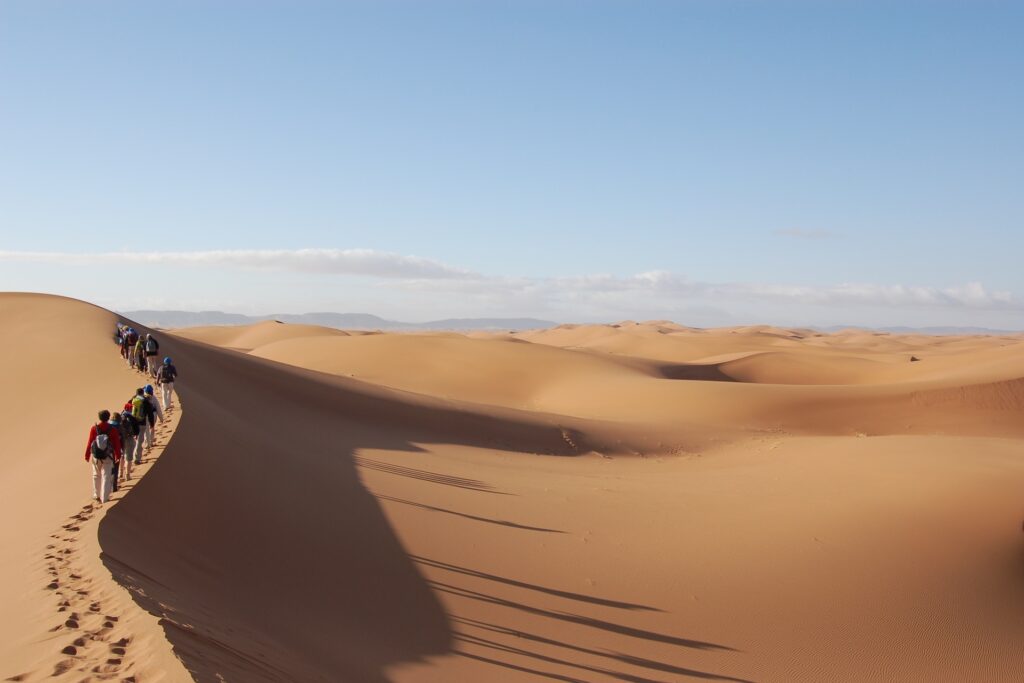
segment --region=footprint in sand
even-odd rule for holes
[[[71,669],[74,665],[74,660],[65,660],[55,665],[53,673],[52,672],[51,677],[56,677],[61,675],[65,673]]]

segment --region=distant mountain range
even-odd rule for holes
[[[922,327],[918,328],[901,326],[896,326],[873,328],[866,328],[862,326],[832,326],[823,328],[814,328],[826,332],[835,332],[846,329],[863,329],[867,331],[885,332],[895,334],[947,335],[1007,335],[1020,334],[1021,330],[1002,330],[979,327]]]
[[[149,327],[172,328],[218,325],[243,325],[272,320],[296,324],[306,324],[343,329],[408,331],[419,330],[448,331],[486,331],[539,329],[557,326],[556,322],[527,318],[480,318],[448,319],[418,323],[413,323],[389,320],[371,314],[349,313],[330,313],[280,314],[257,316],[210,311],[193,312],[178,311],[138,310],[120,312],[124,317]]]

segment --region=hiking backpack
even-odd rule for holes
[[[139,425],[130,410],[124,410],[121,414],[121,418],[122,422],[125,426],[126,433],[131,436],[138,436],[139,432]]]
[[[109,437],[107,433],[101,432],[97,428],[97,434],[91,446],[91,454],[93,458],[98,461],[102,461],[106,459],[110,456],[111,446]]]
[[[158,372],[158,379],[164,383],[173,383],[176,376],[176,370],[173,365],[165,364],[160,369]]]
[[[145,350],[147,354],[157,354],[159,346],[155,339],[149,338],[145,343]]]
[[[137,395],[131,399],[132,406],[131,413],[133,419],[140,423],[145,419],[145,406],[148,402],[142,396]]]

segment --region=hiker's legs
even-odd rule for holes
[[[131,474],[132,461],[134,456],[135,437],[129,433],[126,437],[124,447],[124,456],[120,465],[120,478],[126,480],[130,480]]]
[[[173,382],[166,382],[160,386],[162,386],[163,404],[164,411],[169,410],[172,405],[173,393]]]
[[[151,450],[154,444],[155,440],[155,419],[153,423],[147,422],[146,429],[147,447]]]
[[[117,486],[120,467],[118,461],[113,461],[111,467],[111,483],[112,491],[117,491]]]
[[[158,358],[154,354],[154,356],[147,356],[148,370],[151,376],[155,379],[159,368]]]
[[[145,431],[146,427],[140,425],[140,432],[135,438],[135,448],[134,463],[139,464],[142,460],[145,437]]]
[[[112,489],[112,458],[108,457],[100,462],[101,476],[101,483],[100,502],[105,503],[109,501]]]
[[[92,479],[93,497],[97,500],[101,500],[102,480],[102,473],[101,462],[92,457],[90,461],[92,472]]]

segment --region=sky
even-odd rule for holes
[[[691,0],[341,1],[66,2],[6,0],[0,4],[0,291],[51,291],[119,310],[150,308],[258,313],[365,312],[413,322],[439,318],[531,316],[562,322],[662,319],[703,326],[739,324],[969,326],[1024,330],[1024,2]]]

